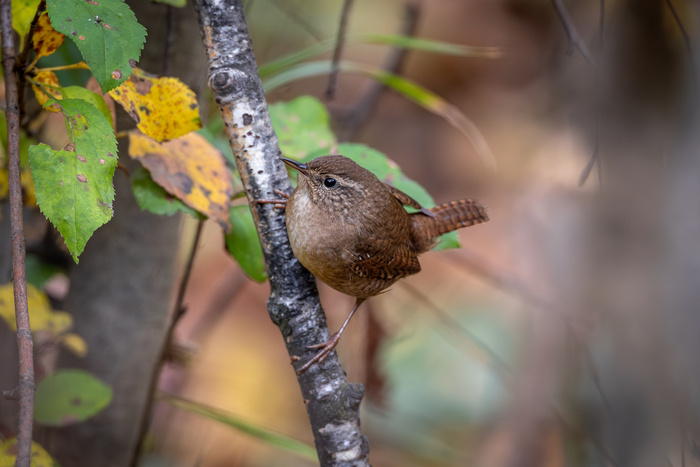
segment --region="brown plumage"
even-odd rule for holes
[[[421,271],[417,255],[427,251],[435,245],[440,235],[464,227],[488,221],[484,206],[473,200],[459,200],[426,209],[405,193],[380,181],[375,175],[344,156],[323,156],[304,164],[283,158],[286,164],[300,173],[297,186],[290,196],[286,208],[286,223],[292,250],[299,261],[315,276],[337,290],[356,298],[356,304],[340,330],[327,342],[314,347],[323,349],[317,355],[298,370],[303,371],[316,361],[322,361],[332,351],[357,308],[364,300],[381,292],[400,279]],[[420,211],[410,214],[404,208],[404,204]]]

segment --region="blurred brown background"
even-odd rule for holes
[[[389,90],[382,95],[377,109],[356,134],[355,140],[383,151],[441,202],[464,197],[476,197],[489,207],[491,222],[459,232],[464,249],[425,254],[420,260],[424,271],[365,304],[338,348],[350,380],[367,384],[362,426],[370,441],[373,466],[661,466],[700,465],[696,440],[700,266],[699,162],[694,134],[697,85],[691,59],[696,42],[697,2],[674,0],[561,1],[592,60],[586,60],[578,48],[570,52],[565,26],[549,0],[427,0],[413,2],[420,9],[416,36],[460,44],[500,47],[501,59],[466,58],[417,52],[407,54],[403,74],[461,109],[480,129],[497,159],[498,170],[485,169],[467,139],[442,119]],[[267,285],[251,283],[223,250],[220,228],[207,225],[186,299],[188,311],[176,330],[176,340],[199,348],[189,367],[167,366],[159,386],[311,443],[312,438],[295,378],[279,333],[266,314]],[[159,405],[151,429],[151,447],[145,465],[210,466],[302,466],[311,464],[209,420]],[[342,1],[256,0],[247,2],[246,11],[259,64],[336,35]],[[355,0],[349,21],[349,32],[396,33],[401,28],[403,1]],[[372,84],[365,78],[341,75],[336,98],[327,105],[339,122]],[[308,93],[323,99],[327,77],[299,81],[269,94],[270,103]],[[339,327],[353,300],[321,285],[322,300],[332,329]],[[348,46],[343,59],[381,66],[390,50],[377,45]],[[597,159],[583,185],[582,174],[594,155]],[[187,218],[183,230],[189,236],[195,223]]]

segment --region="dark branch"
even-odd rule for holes
[[[290,356],[300,356],[304,362],[315,353],[307,346],[328,340],[329,334],[313,277],[294,257],[287,237],[283,213],[269,204],[261,204],[256,201],[275,197],[275,189],[289,194],[291,187],[284,165],[279,159],[279,145],[272,127],[240,0],[195,0],[203,40],[209,59],[209,85],[222,116],[246,193],[252,209],[265,258],[271,293],[268,303],[268,312],[281,331]],[[360,430],[359,407],[364,391],[362,385],[349,384],[334,352],[328,359],[297,376],[312,427],[321,466],[368,466],[368,443]]]
[[[690,38],[686,29],[676,9],[671,0],[666,0],[666,3],[672,14],[675,20],[684,39],[689,56],[691,72],[693,77],[693,85],[697,87],[697,76],[693,51]]]
[[[343,51],[345,40],[348,18],[354,0],[344,0],[343,6],[339,23],[338,32],[332,62],[332,66],[327,89],[325,95],[326,98],[330,100],[334,98],[337,79],[339,72],[339,63]]]
[[[385,84],[373,80],[364,95],[360,100],[344,118],[341,141],[348,141],[352,140],[359,129],[366,121],[376,108],[380,97],[386,88]],[[415,0],[408,0],[404,6],[403,23],[400,31],[400,35],[413,36],[416,30],[420,13],[420,8],[419,1]],[[406,57],[408,50],[407,48],[393,48],[386,60],[382,68],[389,73],[398,74]]]
[[[579,50],[579,51],[589,64],[594,65],[594,62],[586,45],[581,39],[569,15],[561,0],[551,0],[559,17],[565,29],[568,39],[567,54],[573,54],[574,48]]]
[[[17,77],[15,71],[16,57],[10,0],[0,0],[0,25],[2,44],[2,63],[5,80],[6,108],[5,112],[7,120],[9,188],[13,283],[19,357],[19,414],[16,466],[26,467],[30,465],[35,384],[34,380],[33,345],[28,310],[25,258],[26,254],[25,236],[23,226],[23,209],[19,147],[19,125],[20,119],[19,110]]]

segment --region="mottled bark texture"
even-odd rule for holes
[[[257,204],[256,200],[275,198],[275,189],[289,193],[291,188],[284,165],[279,159],[279,145],[272,127],[240,1],[218,1],[198,0],[194,2],[198,13],[202,36],[209,60],[209,84],[224,121],[237,164],[256,222],[266,260],[271,289],[268,310],[272,319],[280,328],[290,356],[300,356],[302,362],[314,354],[307,346],[324,342],[329,335],[313,277],[295,260],[288,241],[283,213],[269,204]],[[297,377],[311,423],[321,466],[368,466],[368,442],[360,432],[359,405],[365,389],[359,384],[349,384],[335,354]]]
[[[7,153],[11,230],[10,235],[15,315],[17,328],[16,339],[19,356],[19,378],[18,385],[3,395],[11,395],[19,401],[16,467],[30,466],[35,386],[33,356],[33,342],[30,325],[27,298],[26,267],[26,249],[23,219],[23,210],[22,189],[20,181],[20,136],[19,132],[20,112],[18,101],[18,86],[15,72],[16,58],[14,37],[12,26],[11,6],[9,1],[4,0],[0,2],[0,20],[2,35],[2,66],[5,80],[6,118],[8,149]]]
[[[80,359],[68,354],[62,355],[58,366],[83,368],[111,386],[114,391],[114,400],[103,412],[86,422],[69,427],[51,430],[45,438],[45,444],[63,467],[81,466],[121,467],[130,465],[138,447],[143,419],[149,416],[150,383],[154,377],[169,326],[180,223],[179,217],[156,216],[140,210],[132,196],[129,179],[118,169],[114,177],[116,193],[113,219],[94,233],[80,259],[80,264],[70,272],[71,289],[63,307],[74,315],[76,332],[88,341],[89,351],[85,359]],[[171,60],[171,75],[178,76],[200,95],[204,85],[204,58],[198,37],[194,11],[176,10],[176,29]],[[152,73],[161,73],[166,32],[166,5],[134,1],[129,3],[139,20],[148,30],[147,43],[138,65]],[[132,172],[138,165],[127,156],[127,144],[119,144],[119,160]],[[119,128],[124,129],[135,125],[120,111]]]

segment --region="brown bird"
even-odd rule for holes
[[[311,347],[321,349],[314,357],[296,371],[300,373],[308,369],[313,363],[322,361],[332,352],[357,309],[365,300],[382,292],[399,279],[419,272],[421,268],[417,256],[432,248],[440,235],[461,228],[488,221],[486,210],[479,202],[469,199],[449,202],[429,209],[424,208],[412,198],[401,191],[380,181],[375,175],[348,158],[340,155],[330,155],[317,158],[305,164],[289,159],[281,158],[288,166],[299,172],[298,183],[286,203],[286,223],[293,254],[316,277],[335,289],[356,298],[355,305],[342,326],[328,341]],[[418,212],[408,214],[403,205],[415,208]]]

